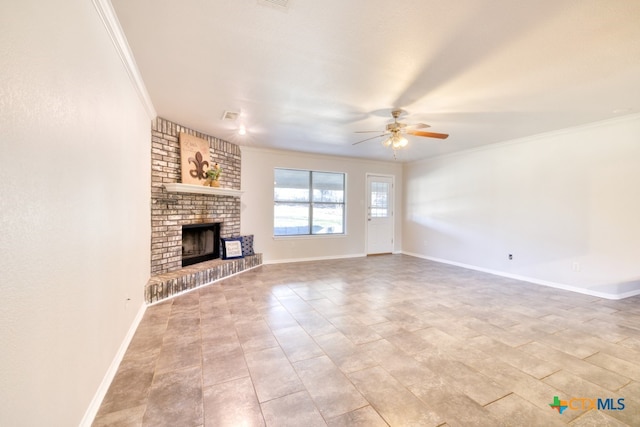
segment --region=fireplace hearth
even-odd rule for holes
[[[218,258],[220,258],[220,222],[212,223],[190,224],[182,226],[182,267],[191,265]]]

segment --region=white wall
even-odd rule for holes
[[[368,161],[348,158],[313,155],[294,152],[265,150],[241,146],[242,154],[242,168],[241,185],[244,192],[241,198],[241,226],[242,234],[255,234],[255,251],[263,253],[263,262],[267,263],[361,256],[366,255],[366,174],[371,173],[394,176],[396,184],[395,219],[395,251],[401,250],[401,214],[402,168],[401,163]],[[273,238],[273,194],[274,172],[275,167],[347,173],[346,236]]]
[[[640,290],[640,118],[636,115],[516,141],[494,145],[481,149],[406,165],[403,239],[403,251],[414,254],[601,296],[620,297]],[[509,253],[513,254],[513,261],[506,259]]]
[[[0,4],[0,214],[0,297],[2,304],[0,315],[2,350],[0,354],[0,424],[8,426],[78,426],[143,304],[143,288],[149,276],[150,254],[150,120],[91,1],[54,1],[20,0]]]

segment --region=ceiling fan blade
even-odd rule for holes
[[[369,138],[353,143],[352,145],[356,145],[366,141],[368,141],[372,139],[378,138],[386,135],[386,133],[382,133],[382,134]]]
[[[412,129],[422,129],[431,127],[430,125],[423,123],[417,123],[413,124],[409,124],[405,127]]]
[[[353,133],[369,133],[380,132],[380,130],[372,130],[368,131],[356,131]]]
[[[441,139],[446,139],[450,135],[446,134],[420,131],[408,130],[407,133],[411,135],[426,137],[436,138]]]

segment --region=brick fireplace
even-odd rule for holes
[[[183,246],[182,239],[182,227],[195,224],[220,223],[219,236],[221,238],[240,235],[240,197],[231,195],[209,194],[196,194],[166,191],[165,185],[179,183],[181,175],[180,168],[180,151],[179,136],[181,131],[209,142],[211,161],[220,164],[223,170],[220,180],[222,189],[240,190],[241,151],[237,145],[193,130],[161,118],[157,118],[152,122],[151,209],[151,278],[145,291],[147,302],[153,302],[182,291],[206,283],[194,283],[222,277],[227,273],[231,274],[261,264],[261,255],[238,260],[231,260],[219,266],[212,261],[205,262],[201,268],[188,267],[183,270],[182,259]],[[175,282],[174,291],[168,289],[169,285],[165,279]],[[200,279],[193,279],[193,274],[199,274]],[[215,272],[201,270],[215,268]],[[148,289],[153,284],[157,289]]]
[[[180,182],[180,156],[179,133],[184,132],[209,141],[211,160],[220,164],[224,171],[220,179],[221,187],[240,190],[241,153],[237,145],[195,131],[158,117],[152,124],[152,160],[151,219],[152,223],[151,244],[151,274],[155,275],[173,271],[182,268],[182,225],[221,222],[220,237],[228,237],[240,234],[240,201],[239,197],[203,194],[175,193],[166,191],[163,185]]]

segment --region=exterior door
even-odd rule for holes
[[[394,232],[393,219],[393,177],[389,176],[367,175],[367,254],[393,253],[393,236]]]

